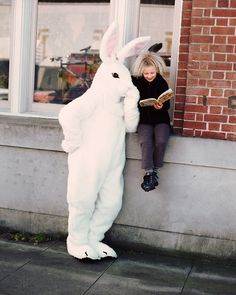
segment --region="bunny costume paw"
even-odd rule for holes
[[[101,258],[109,257],[116,258],[117,258],[117,255],[115,251],[109,246],[104,243],[100,242],[94,242],[92,243],[91,244],[91,245],[96,251]]]
[[[61,124],[64,136],[62,147],[68,154],[68,168],[67,199],[69,210],[68,233],[67,247],[69,254],[80,259],[88,258],[93,259],[99,259],[105,257],[117,257],[115,251],[107,245],[100,242],[104,239],[105,232],[111,227],[121,208],[124,184],[123,177],[123,171],[125,163],[125,132],[135,132],[139,119],[138,105],[139,93],[137,89],[133,84],[129,70],[123,63],[125,58],[139,54],[149,41],[151,37],[140,37],[131,41],[117,52],[115,50],[118,44],[118,28],[116,23],[112,23],[101,40],[100,55],[102,62],[96,73],[91,86],[84,94],[63,107],[59,114],[59,123]],[[96,241],[90,245],[89,241]]]
[[[67,250],[70,255],[76,258],[81,259],[86,259],[88,258],[94,260],[99,260],[100,258],[100,256],[97,251],[90,246],[91,245],[86,244],[85,245],[77,246],[79,247],[74,247],[70,245],[67,245]]]

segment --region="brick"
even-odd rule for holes
[[[236,125],[231,124],[233,125],[227,124],[222,124],[221,129],[222,131],[226,132],[235,133],[236,135]]]
[[[202,33],[202,27],[195,26],[197,27],[191,27],[190,33],[192,34],[190,35],[201,35]]]
[[[215,53],[213,59],[215,61],[226,61],[226,54]]]
[[[228,97],[227,98],[230,96],[234,96],[235,94],[235,90],[231,89],[233,90],[225,90],[224,93],[224,97]]]
[[[187,84],[189,86],[198,86],[198,82],[199,84],[198,79],[188,79]]]
[[[218,18],[220,19],[216,19],[216,26],[228,26],[228,18],[224,19]]]
[[[224,123],[227,122],[228,116],[224,115],[210,114],[205,114],[204,116],[204,120],[207,122],[220,122]]]
[[[231,8],[236,8],[236,0],[231,0],[230,5]]]
[[[187,84],[187,79],[178,79],[176,85],[179,86],[186,86]]]
[[[210,79],[211,75],[211,72],[207,71],[193,70],[189,70],[188,73],[189,77],[194,78],[192,77],[197,78],[206,79]]]
[[[224,79],[224,77],[225,73],[223,72],[213,72],[212,78],[215,79]]]
[[[218,35],[214,36],[214,44],[225,44],[230,42],[226,42],[227,37],[225,37],[227,36],[216,36]],[[231,38],[231,36],[230,36],[227,38]],[[234,44],[233,42],[232,44]]]
[[[183,44],[189,44],[189,36],[181,36],[180,39],[180,43]]]
[[[234,35],[235,33],[235,28],[233,27],[212,27],[211,30],[211,34],[218,35]],[[236,14],[236,9],[235,11],[235,16]]]
[[[218,0],[218,7],[229,7],[229,0]]]
[[[192,17],[203,17],[204,9],[195,9],[193,10],[192,11]]]
[[[190,27],[191,25],[191,19],[189,18],[190,19],[186,18],[188,19],[182,19],[181,23],[181,27]]]
[[[236,124],[236,116],[230,116],[229,119],[229,123],[233,123]]]
[[[193,19],[192,17],[192,21],[191,25],[198,26],[214,26],[215,24],[215,18],[198,18],[194,17]]]
[[[193,35],[195,36],[190,36],[189,40],[191,44],[192,43],[203,43],[212,44],[213,42],[213,36],[207,36],[197,35]]]
[[[176,119],[180,119],[183,120],[184,114],[183,112],[175,112],[174,118]]]
[[[208,130],[210,131],[214,131],[212,130],[216,131],[219,131],[220,129],[220,124],[218,123],[209,123],[208,126]]]
[[[197,97],[195,96],[191,96],[187,95],[186,97],[186,101],[185,99],[186,103],[191,104],[197,104]]]
[[[186,10],[191,10],[192,8],[192,0],[184,0],[183,3],[183,9]]]
[[[202,115],[204,114],[198,113],[196,115],[196,120],[199,121],[203,121],[204,116]]]
[[[193,120],[195,121],[195,113],[185,113],[184,116],[184,120],[190,121]]]
[[[175,120],[175,118],[173,124],[175,128],[178,127],[182,128],[183,124],[183,120]]]
[[[180,96],[182,95],[176,95],[175,98],[175,103],[182,103],[182,105],[185,101],[186,97],[185,95]]]
[[[207,86],[211,88],[230,88],[231,86],[231,81],[221,80],[208,80],[207,82]]]
[[[186,78],[187,76],[187,70],[181,69],[182,70],[178,70],[178,77],[181,78]]]
[[[208,65],[208,69],[211,70],[219,70],[228,71],[232,71],[232,64],[230,63],[225,63],[215,62],[213,63],[209,62]]]
[[[193,61],[197,60],[195,61],[212,61],[212,53],[189,53],[189,60]]]
[[[222,110],[222,107],[216,106],[210,106],[210,113],[213,114],[221,114]]]
[[[182,27],[181,30],[181,36],[189,36],[190,34],[190,28],[186,27],[188,28],[185,27]]]
[[[209,35],[210,33],[211,28],[209,27],[202,27],[202,34],[205,35]]]
[[[193,129],[197,129],[206,130],[206,128],[207,124],[204,122],[184,121],[183,128],[188,128],[188,129],[192,128]]]
[[[210,45],[209,48],[210,52],[216,52],[229,53],[233,53],[234,51],[234,46],[232,45],[226,45],[222,44],[220,45],[216,44],[216,45],[214,44],[212,45]]]
[[[236,62],[236,54],[227,54],[227,62]]]
[[[187,69],[188,63],[184,61],[180,61],[178,64],[178,68],[179,70],[183,69]]]
[[[226,138],[227,140],[236,141],[236,134],[234,133],[227,133]]]
[[[226,72],[226,79],[229,80],[236,80],[236,73],[234,72]]]
[[[193,0],[193,6],[194,8],[198,7],[207,8],[213,7],[214,9],[216,6],[216,0]]]
[[[179,49],[180,52],[189,52],[189,46],[188,45],[184,45],[180,44]]]
[[[208,62],[201,62],[199,66],[199,69],[204,70],[208,70]]]
[[[188,65],[188,69],[193,69],[198,70],[200,66],[200,63],[197,61],[189,61]]]
[[[228,36],[227,43],[230,44],[236,44],[236,36]],[[235,23],[235,25],[236,25],[236,24]]]
[[[204,17],[210,17],[211,15],[211,9],[206,9],[205,7],[204,12]]]
[[[186,87],[182,87],[178,86],[176,89],[176,95],[182,94],[186,94]]]
[[[206,87],[207,83],[207,80],[204,79],[204,80],[199,79],[199,86],[202,87]]]
[[[206,106],[198,105],[190,105],[186,104],[185,106],[185,110],[186,112],[190,112],[205,113],[207,111],[207,107]]]
[[[184,111],[185,105],[182,103],[175,103],[175,111]]]
[[[209,52],[209,45],[207,44],[190,44],[189,48],[189,52],[198,52],[196,53],[203,52]]]
[[[236,13],[236,10],[232,9],[212,9],[212,16],[215,17],[235,17]]]
[[[182,61],[187,61],[188,59],[188,53],[180,53],[179,56],[179,60]]]
[[[226,98],[216,98],[208,97],[208,100],[207,98],[208,105],[215,105],[228,106],[228,99]]]
[[[226,139],[226,133],[221,132],[207,131],[203,131],[202,133],[202,137],[206,138],[219,139]]]
[[[236,20],[234,17],[233,19],[229,19],[229,26],[236,26]]]
[[[214,97],[214,96],[219,97],[221,97],[223,94],[223,90],[221,89],[211,89],[210,94],[210,95]]]
[[[205,88],[194,87],[190,88],[187,88],[186,93],[186,94],[191,95],[199,95],[203,96],[204,95],[208,96],[209,92],[209,89]]]
[[[230,120],[236,116],[236,109],[232,109],[227,107],[223,107],[223,112],[222,113],[226,115],[229,115],[230,116],[229,119]],[[231,123],[233,123],[232,121]]]

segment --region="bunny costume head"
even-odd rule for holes
[[[67,198],[69,210],[67,246],[68,254],[80,259],[86,258],[95,259],[100,259],[107,256],[116,257],[115,251],[110,247],[102,242],[106,231],[110,228],[121,208],[123,191],[123,170],[125,162],[125,132],[135,132],[139,118],[137,104],[139,97],[139,92],[132,83],[130,73],[123,63],[127,57],[139,54],[141,50],[149,41],[151,37],[141,37],[133,40],[117,52],[116,48],[118,39],[116,23],[112,23],[106,32],[101,42],[100,55],[102,62],[95,76],[90,89],[67,105],[62,108],[59,115],[59,121],[62,127],[64,136],[62,147],[68,154],[68,173]]]

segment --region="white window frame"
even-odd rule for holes
[[[3,111],[0,114],[7,114],[25,116],[32,116],[52,118],[57,118],[58,113],[63,105],[37,103],[33,103],[34,83],[35,57],[38,0],[12,0],[12,17],[10,43],[10,49],[9,90],[8,102],[9,112]],[[119,46],[121,47],[133,38],[137,37],[138,33],[140,12],[140,0],[110,0],[110,22],[115,19],[119,25],[120,35]],[[175,88],[175,84],[177,69],[177,60],[179,44],[180,24],[183,0],[176,0],[175,9],[171,64],[170,73],[171,77],[170,81],[171,87]]]

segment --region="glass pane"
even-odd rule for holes
[[[140,36],[147,35],[151,36],[153,44],[157,43],[160,45],[156,47],[161,48],[157,51],[164,59],[168,68],[170,65],[171,52],[172,42],[173,29],[174,13],[174,0],[149,0],[141,1],[140,18],[140,29],[139,34]]]
[[[8,91],[9,71],[9,67],[10,45],[10,28],[11,6],[11,0],[0,0],[0,29],[1,27],[0,34],[0,101],[4,100],[8,100]]]
[[[92,1],[69,1],[62,3],[58,1],[51,2],[41,1],[38,6],[37,40],[36,49],[35,83],[34,102],[43,103],[50,103],[65,104],[82,95],[90,86],[94,75],[100,63],[99,54],[100,41],[109,23],[109,9],[110,5],[108,1],[100,1],[89,3]]]

